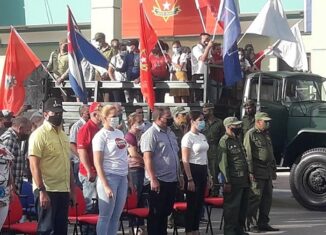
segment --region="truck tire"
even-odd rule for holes
[[[292,193],[296,200],[304,207],[311,210],[326,211],[326,148],[317,148],[306,151],[292,166],[290,176],[290,185]]]

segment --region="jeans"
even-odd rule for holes
[[[0,232],[1,230],[1,229],[6,219],[8,213],[9,205],[8,203],[6,206],[2,207],[0,207]]]
[[[109,198],[106,194],[102,182],[98,179],[97,188],[99,200],[99,218],[97,224],[96,231],[97,229],[97,234],[104,235],[116,235],[119,227],[119,220],[125,204],[127,196],[128,184],[127,176],[121,176],[113,174],[107,174],[106,177],[108,183],[113,192],[113,198]]]
[[[171,214],[173,209],[173,205],[175,201],[177,186],[177,182],[164,182],[159,180],[160,185],[160,189],[159,193],[149,190],[149,215],[148,219],[147,224],[148,235],[167,235],[167,217]],[[150,185],[147,186],[150,187]]]
[[[79,179],[82,185],[83,193],[84,199],[85,197],[86,209],[87,213],[95,213],[97,210],[97,208],[94,208],[93,198],[97,199],[96,184],[96,179],[94,182],[90,182],[87,177],[79,173]]]
[[[50,199],[50,203],[51,203],[49,207],[45,209],[42,208],[39,203],[40,201],[38,192],[35,192],[35,195],[38,213],[38,220],[37,235],[63,235],[67,234],[68,222],[68,214],[69,202],[70,198],[68,192],[47,192]]]

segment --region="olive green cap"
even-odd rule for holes
[[[179,114],[181,114],[188,113],[188,112],[184,107],[180,106],[176,107],[171,108],[171,112],[174,117],[178,115]]]
[[[272,120],[267,113],[263,112],[259,112],[255,114],[255,120],[261,120],[268,121]]]
[[[95,34],[94,39],[96,41],[101,39],[105,39],[105,34],[101,32],[99,32]]]
[[[224,119],[223,123],[225,127],[227,127],[231,125],[238,125],[242,124],[242,121],[240,121],[236,118],[238,117],[228,117]]]
[[[214,104],[210,103],[205,103],[203,106],[203,108],[210,109],[214,109]]]
[[[244,107],[255,106],[255,102],[252,100],[248,100],[244,103]]]

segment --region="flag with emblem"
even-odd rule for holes
[[[151,110],[154,110],[155,96],[153,86],[153,82],[148,58],[150,53],[155,46],[158,40],[158,38],[147,17],[144,11],[142,1],[140,1],[140,71],[141,91],[145,99]]]
[[[24,103],[25,97],[25,91],[24,82],[29,76],[37,67],[41,65],[41,61],[33,52],[24,41],[12,26],[7,48],[4,67],[1,81],[0,82],[0,110],[5,109],[9,110],[15,114],[17,114],[22,107]]]

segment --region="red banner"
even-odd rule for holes
[[[158,36],[181,36],[198,35],[204,31],[201,21],[199,12],[196,6],[195,0],[143,0],[143,4],[144,10],[152,26],[155,30]],[[140,30],[139,7],[139,0],[122,0],[122,34],[123,38],[137,38]],[[205,0],[206,7],[199,8],[203,17],[204,23],[207,29],[207,32],[213,34],[216,19],[215,15],[217,14],[216,10],[219,6],[219,0]],[[222,33],[222,30],[218,27],[217,33]]]
[[[148,62],[149,60],[149,55],[152,50],[155,46],[158,40],[157,36],[151,25],[148,20],[144,11],[142,2],[139,5],[140,12],[139,10],[140,16],[140,36],[139,34],[140,42],[140,71],[141,91],[143,95],[151,110],[154,110],[155,96],[153,86],[153,81],[152,79],[150,66]]]
[[[24,103],[25,97],[25,91],[24,82],[28,77],[41,63],[39,59],[32,51],[19,35],[14,28],[11,28],[11,31],[7,48],[6,53],[5,63],[3,71],[2,78],[0,82],[0,109],[6,109],[16,114],[20,110]]]

